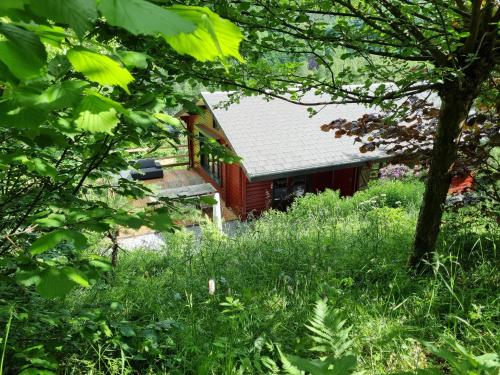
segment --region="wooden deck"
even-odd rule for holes
[[[147,185],[155,191],[178,188],[194,185],[206,184],[206,182],[196,171],[184,169],[182,170],[164,170],[164,176],[160,179],[154,179],[142,181],[145,185]],[[125,229],[120,232],[120,237],[125,237],[136,236],[154,232],[150,228],[143,227],[138,230]],[[224,221],[228,221],[237,220],[238,218],[232,210],[226,206],[224,201],[221,201],[221,210]],[[144,207],[151,202],[150,198],[145,199],[135,200],[131,203],[137,207]],[[192,225],[192,222],[178,222],[176,223],[181,226],[186,225]],[[211,212],[206,212],[210,218]]]
[[[156,185],[162,189],[178,188],[186,186],[202,184],[206,182],[201,176],[194,171],[185,169],[183,170],[164,170],[164,175],[162,179],[156,179],[146,180],[143,182],[147,185]]]

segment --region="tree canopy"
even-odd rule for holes
[[[186,100],[182,94],[173,94],[170,86],[162,83],[173,80],[169,73],[158,67],[157,61],[176,54],[187,54],[201,61],[214,61],[228,65],[231,58],[241,60],[238,49],[242,36],[237,26],[205,7],[174,5],[167,7],[142,0],[119,1],[105,0],[46,1],[15,0],[1,2],[0,7],[0,251],[3,260],[2,275],[16,274],[16,281],[26,286],[35,285],[39,293],[47,297],[61,296],[77,285],[88,287],[101,271],[109,269],[108,260],[82,251],[89,247],[87,237],[94,235],[106,236],[116,226],[135,228],[146,226],[165,231],[172,230],[173,224],[170,217],[174,202],[165,199],[162,206],[154,210],[138,210],[133,207],[113,204],[119,197],[140,198],[151,194],[151,189],[120,177],[119,172],[130,167],[130,157],[123,151],[127,148],[145,145],[153,148],[162,143],[178,144],[182,128],[177,120],[167,114],[167,110]],[[129,36],[161,45],[163,55],[148,55],[135,45],[121,44],[119,36]]]

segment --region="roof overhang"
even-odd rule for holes
[[[247,177],[250,182],[258,182],[278,179],[299,176],[328,171],[350,168],[361,166],[370,163],[377,162],[381,162],[388,161],[394,157],[386,154],[385,156],[379,156],[362,160],[359,160],[347,163],[321,166],[298,170],[290,170],[286,171],[274,172],[267,174],[252,175],[247,172],[243,167],[243,169]]]

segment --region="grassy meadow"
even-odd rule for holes
[[[42,311],[52,311],[61,319],[45,325],[46,339],[58,337],[61,353],[55,351],[61,374],[93,374],[301,374],[299,370],[329,362],[330,370],[310,368],[310,374],[386,374],[447,373],[456,368],[464,374],[498,373],[498,363],[493,354],[500,352],[499,331],[500,282],[497,248],[500,232],[496,222],[481,217],[473,207],[446,213],[438,254],[429,275],[412,275],[405,266],[411,246],[423,186],[418,180],[378,182],[351,198],[343,199],[331,191],[298,199],[288,213],[270,211],[234,238],[224,237],[208,224],[199,245],[191,233],[183,231],[168,235],[168,251],[134,251],[121,255],[117,269],[91,288],[78,290],[59,303],[38,300]],[[215,281],[215,293],[209,295],[208,282]]]

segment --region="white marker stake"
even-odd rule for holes
[[[210,295],[214,295],[215,293],[216,288],[215,284],[215,280],[213,279],[209,279],[208,286],[209,293]]]
[[[213,207],[213,220],[215,224],[222,234],[222,215],[221,210],[220,195],[218,192],[214,194],[214,198],[216,202]]]

